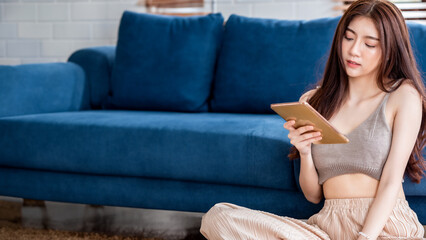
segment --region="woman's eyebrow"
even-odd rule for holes
[[[379,38],[378,38],[371,36],[364,36],[367,38],[374,40],[379,41]],[[346,30],[351,32],[356,35],[356,32],[348,27],[347,28]]]

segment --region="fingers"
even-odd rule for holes
[[[315,137],[317,138],[312,138],[304,140],[305,141],[300,142],[296,145],[294,146],[299,150],[303,150],[305,148],[309,147],[314,143],[319,141],[323,138],[321,137]]]
[[[322,136],[318,136],[316,137],[310,138],[303,141],[302,142],[302,143],[311,144],[316,142],[322,140]]]
[[[314,129],[314,127],[312,126],[306,125],[308,126],[305,126],[297,128],[297,130],[295,131],[299,132],[297,133],[301,135],[308,131],[310,131]]]
[[[293,120],[289,120],[291,121],[287,121],[283,126],[285,126],[283,127],[289,130],[294,130],[295,128],[293,127],[295,123],[295,121]]]
[[[289,139],[291,140],[290,142],[291,144],[296,145],[300,143],[310,143],[318,141],[322,139],[321,133],[319,132],[313,132],[309,133],[306,133],[302,135],[292,137],[292,138]]]
[[[291,120],[286,122],[283,126],[284,128],[289,130],[288,138],[290,139],[290,143],[297,147],[296,148],[300,149],[306,147],[312,143],[319,141],[322,139],[321,132],[317,131],[313,131],[314,127],[310,125],[303,126],[296,129],[294,126],[296,122],[297,121]]]
[[[300,134],[302,134],[308,131],[310,131],[314,129],[314,127],[309,125],[308,125],[301,127],[297,128],[297,133]],[[285,123],[284,123],[283,127],[289,130],[296,130],[294,127],[295,121],[293,120],[291,120],[289,121]]]
[[[303,141],[311,139],[316,139],[317,137],[321,137],[321,133],[319,132],[313,132],[311,133],[307,133],[300,136],[300,140]]]
[[[311,152],[311,145],[316,142],[321,140],[323,138],[319,136],[320,137],[315,137],[306,139],[301,141],[302,142],[296,142],[293,144],[297,149],[300,153],[307,153]]]
[[[309,125],[303,126],[304,127],[294,128],[295,121],[289,121],[284,124],[284,128],[288,129],[289,131],[289,133],[288,137],[290,138],[305,134],[306,132],[314,130],[314,127]]]
[[[305,142],[312,143],[318,141],[322,139],[322,136],[320,132],[313,132],[315,133],[310,134],[312,133],[302,135],[302,137],[300,142]]]

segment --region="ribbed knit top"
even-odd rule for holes
[[[387,93],[378,107],[369,117],[346,136],[350,142],[346,144],[312,144],[312,152],[313,160],[319,176],[319,184],[323,184],[328,179],[335,176],[351,173],[363,173],[379,180],[390,150],[392,137],[392,132],[386,121],[385,112],[385,107],[390,93]]]

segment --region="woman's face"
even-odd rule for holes
[[[342,56],[344,61],[346,73],[350,78],[367,77],[375,78],[376,76],[381,59],[381,50],[379,34],[372,19],[368,17],[358,16],[352,20],[345,31],[343,40],[342,41]]]

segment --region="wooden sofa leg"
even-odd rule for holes
[[[43,207],[47,206],[45,205],[45,201],[43,200],[37,200],[27,199],[23,199],[23,206],[32,207]]]

